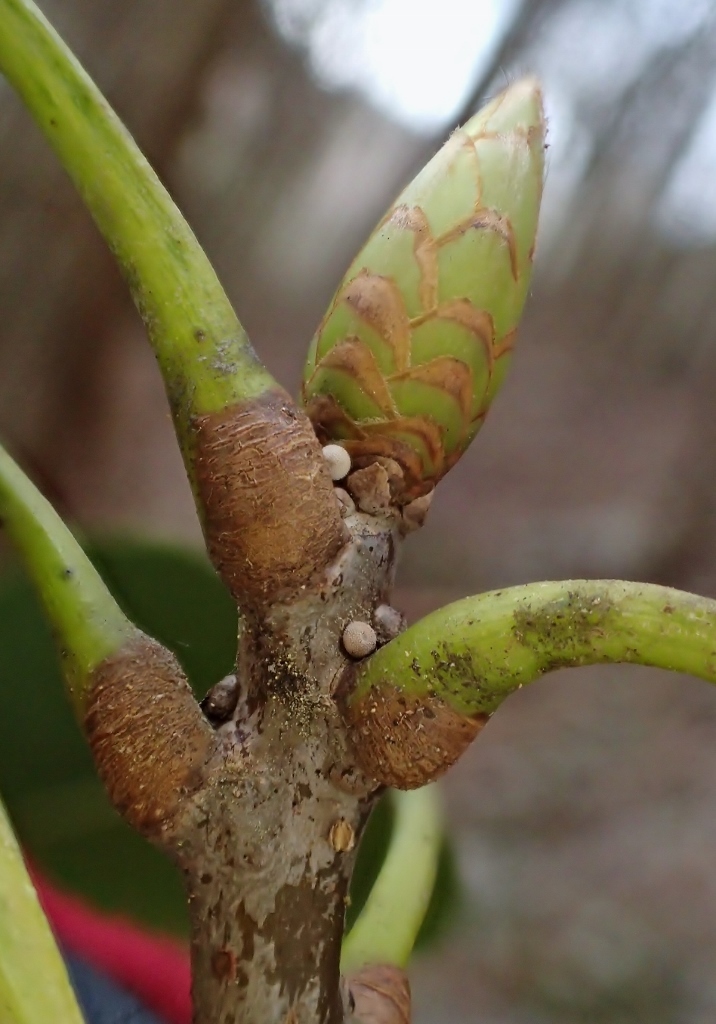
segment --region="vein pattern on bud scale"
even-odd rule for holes
[[[459,458],[475,435],[505,374],[530,279],[543,178],[544,122],[540,89],[533,79],[524,79],[507,89],[454,134],[394,203],[349,268],[313,340],[304,375],[303,400],[321,441],[341,441],[358,467],[384,455],[401,463],[406,481],[402,502],[428,492]]]

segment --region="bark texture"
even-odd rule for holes
[[[358,839],[378,786],[357,767],[333,694],[349,664],[341,645],[341,634],[350,620],[368,620],[386,599],[394,572],[395,528],[391,521],[354,512],[346,521],[349,543],[298,599],[273,605],[267,613],[244,620],[237,661],[238,702],[230,719],[216,726],[218,748],[202,788],[182,812],[175,855],[186,877],[192,927],[193,992],[197,1024],[286,1021],[338,1024],[347,1012],[338,975],[346,896]]]
[[[94,674],[84,721],[84,727],[97,768],[114,806],[131,824],[148,837],[161,839],[164,832],[171,829],[184,800],[202,784],[204,767],[216,746],[216,741],[208,722],[203,718],[180,666],[172,654],[156,641],[140,635],[138,639],[101,664]]]
[[[266,606],[268,602],[298,594],[324,569],[348,538],[332,488],[331,480],[310,423],[284,391],[275,389],[254,400],[199,418],[195,424],[197,433],[195,467],[197,486],[203,507],[204,530],[211,560],[238,603]]]
[[[401,532],[399,515],[346,512],[339,520],[341,546],[330,560],[322,548],[323,567],[309,557],[311,537],[296,551],[303,556],[305,582],[270,604],[260,588],[242,616],[235,675],[220,681],[198,706],[174,657],[157,643],[141,636],[96,669],[84,724],[100,774],[118,811],[174,859],[184,876],[189,900],[195,1024],[340,1024],[349,1011],[347,989],[340,982],[340,955],[347,893],[359,838],[380,784],[358,766],[335,695],[354,663],[345,652],[341,638],[349,622],[381,620],[393,581],[396,547]],[[266,505],[269,528],[284,538],[286,555],[293,528],[291,516],[276,497],[286,526],[282,534]],[[261,529],[256,507],[247,519],[248,529]],[[247,442],[238,453],[245,459],[260,458]],[[325,516],[311,521],[319,537]],[[341,506],[329,490],[329,508]],[[300,461],[295,475],[306,480]]]
[[[400,789],[419,788],[440,777],[458,760],[489,719],[486,714],[468,715],[459,713],[438,697],[410,697],[396,688],[377,691],[372,690],[363,698],[352,703],[342,702],[356,759],[367,773],[382,784]]]

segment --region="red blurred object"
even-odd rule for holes
[[[40,901],[60,944],[111,978],[169,1024],[190,1024],[192,1015],[190,992],[190,967],[188,951],[180,942],[165,936],[148,934],[122,917],[106,914],[90,908],[76,897],[59,891],[33,869],[31,873]]]

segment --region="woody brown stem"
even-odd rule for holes
[[[315,765],[321,761],[318,743],[292,744],[292,756],[243,779],[224,777],[206,805],[206,816],[196,820],[199,844],[185,872],[191,920],[192,991],[196,1024],[245,1024],[290,1021],[318,1024],[340,1024],[345,1012],[338,978],[347,889],[355,855],[355,841],[361,830],[369,793],[349,793],[334,785]],[[287,729],[296,732],[283,707],[277,710],[269,730],[285,743]]]
[[[374,609],[386,601],[394,572],[395,528],[389,521],[356,513],[347,518],[349,543],[300,596],[244,617],[237,663],[239,698],[231,718],[215,727],[217,749],[206,771],[204,785],[185,803],[174,854],[184,874],[190,907],[193,988],[195,1024],[340,1024],[345,1011],[339,972],[346,897],[358,840],[376,792],[376,784],[358,771],[333,694],[349,663],[340,641],[347,622],[371,619]]]
[[[190,905],[196,1020],[200,1024],[284,1024],[338,1024],[345,1012],[339,976],[345,901],[357,843],[378,786],[358,768],[334,697],[353,662],[343,639],[350,624],[384,625],[403,520],[388,507],[373,515],[345,506],[335,555],[324,544],[323,521],[314,514],[312,535],[303,534],[280,486],[270,499],[266,497],[276,480],[262,471],[262,445],[271,445],[271,430],[262,432],[260,415],[242,433],[243,473],[274,515],[276,504],[289,526],[286,551],[277,543],[258,576],[250,552],[262,529],[254,523],[260,507],[248,507],[248,547],[238,536],[240,578],[261,584],[241,586],[250,597],[241,620],[235,694],[229,678],[200,709],[174,655],[126,621],[72,537],[20,473],[7,468],[3,510],[36,568],[38,586],[53,609],[57,590],[66,613],[58,631],[64,660],[73,655],[83,669],[77,704],[96,764],[113,804],[130,823],[171,855],[185,875]],[[278,446],[277,469],[301,482],[307,493],[340,507],[329,482],[326,495],[312,459],[322,456],[314,437],[304,444]],[[289,554],[297,568],[283,577],[290,585],[270,591],[265,566],[290,565]],[[289,406],[279,402],[274,439],[291,437]]]
[[[153,640],[141,637],[101,664],[92,676],[85,725],[95,760],[115,806],[138,829],[168,850],[184,874],[190,910],[194,1024],[340,1024],[345,1012],[340,965],[346,898],[359,838],[376,792],[376,784],[357,769],[333,694],[349,663],[340,641],[347,622],[367,618],[386,600],[394,571],[395,537],[393,524],[355,512],[349,519],[349,544],[301,597],[243,617],[237,664],[238,699],[228,721],[214,714],[212,726],[196,703],[173,656]]]

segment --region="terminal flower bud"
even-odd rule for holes
[[[539,85],[529,77],[510,86],[456,132],[395,201],[348,270],[312,342],[304,375],[303,400],[322,444],[340,441],[357,469],[385,456],[402,466],[405,481],[396,501],[401,505],[429,491],[460,457],[478,430],[505,374],[530,280],[543,178],[545,126]]]

